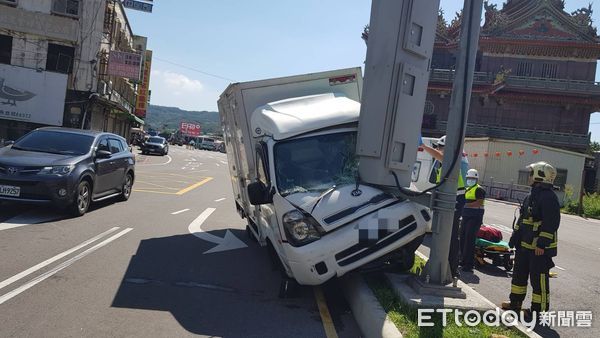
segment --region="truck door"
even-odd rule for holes
[[[277,226],[277,224],[271,224],[275,216],[275,209],[273,203],[269,204],[261,205],[255,207],[256,223],[252,229],[256,234],[258,238],[262,241],[266,238],[266,234],[273,231]],[[256,160],[257,166],[256,175],[257,175],[256,179],[264,184],[270,192],[272,186],[268,168],[268,159],[266,145],[263,143],[257,145],[256,150]]]

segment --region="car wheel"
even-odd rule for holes
[[[127,173],[124,184],[123,185],[120,197],[121,202],[122,201],[127,201],[130,197],[132,191],[133,181],[133,177],[131,173]]]
[[[76,217],[82,216],[88,211],[91,201],[91,189],[90,185],[88,181],[83,180],[79,184],[76,191],[75,199],[71,207],[71,213]]]

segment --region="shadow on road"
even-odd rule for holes
[[[280,273],[274,271],[265,252],[258,245],[247,240],[248,248],[211,254],[202,254],[215,245],[199,239],[192,235],[177,235],[168,237],[142,240],[135,255],[131,259],[118,291],[111,306],[121,308],[168,311],[186,331],[196,334],[226,337],[282,337],[286,336],[319,337],[324,335],[317,305],[314,300],[312,288],[301,287],[297,297],[292,299],[279,299]],[[239,238],[246,238],[243,231],[229,229]],[[222,238],[224,230],[209,232]]]

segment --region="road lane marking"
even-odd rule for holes
[[[320,286],[316,286],[313,288],[315,297],[323,325],[327,338],[338,338],[334,323],[329,310],[322,290]]]
[[[141,163],[138,165],[143,166],[161,166],[166,165],[172,162],[172,159],[170,155],[166,155],[166,156],[168,159],[168,161],[163,163],[153,164],[149,164]]]
[[[176,194],[172,192],[166,192],[151,190],[139,189],[135,189],[132,191],[137,192],[153,193],[157,194],[174,195]]]
[[[562,271],[566,271],[567,270],[561,267],[556,265],[555,267],[560,270]]]
[[[182,210],[181,210],[171,213],[171,215],[175,215],[180,214],[184,212],[191,210],[189,209],[184,209]]]
[[[1,282],[0,283],[0,289],[1,289],[13,283],[34,272],[41,269],[50,264],[88,245],[109,234],[119,229],[119,227],[114,227],[72,248],[53,257],[30,268],[20,273]]]
[[[221,166],[217,163],[214,164],[218,167],[219,167]]]
[[[220,161],[222,164],[226,165],[229,163],[225,161]]]
[[[238,249],[244,248],[248,247],[245,243],[232,234],[230,230],[227,229],[224,238],[207,233],[201,226],[216,209],[214,208],[208,208],[200,214],[188,227],[188,231],[193,235],[203,240],[217,245],[211,249],[204,252],[203,254],[207,254]]]
[[[215,202],[220,202],[225,200],[227,198],[222,198],[215,200]]]
[[[214,178],[210,177],[208,177],[203,180],[188,187],[181,190],[174,194],[178,195],[182,195],[199,187],[212,180]]]
[[[44,211],[39,212],[33,211],[35,212],[28,212],[14,217],[0,224],[0,231],[31,225],[52,221],[62,218],[59,214],[53,213],[47,213]]]
[[[165,189],[172,190],[178,190],[178,188],[174,188],[161,185],[154,183],[143,181],[138,180],[136,183],[139,183],[146,184],[154,186]]]
[[[70,266],[74,263],[122,236],[133,230],[133,228],[127,228],[99,243],[68,260],[39,276],[33,279],[27,283],[19,287],[12,291],[0,296],[0,305],[11,299],[34,286],[38,284],[59,272],[64,269]]]

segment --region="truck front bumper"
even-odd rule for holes
[[[292,275],[302,285],[320,285],[335,276],[339,277],[349,272],[403,247],[407,246],[416,239],[425,234],[427,221],[419,211],[420,209],[411,202],[402,202],[380,210],[332,231],[317,241],[301,247],[294,247],[285,242],[283,246]],[[368,224],[377,226],[382,223],[388,225],[375,231]],[[370,231],[371,235],[377,233],[374,239],[364,235]],[[384,222],[378,222],[383,219],[387,220]]]

